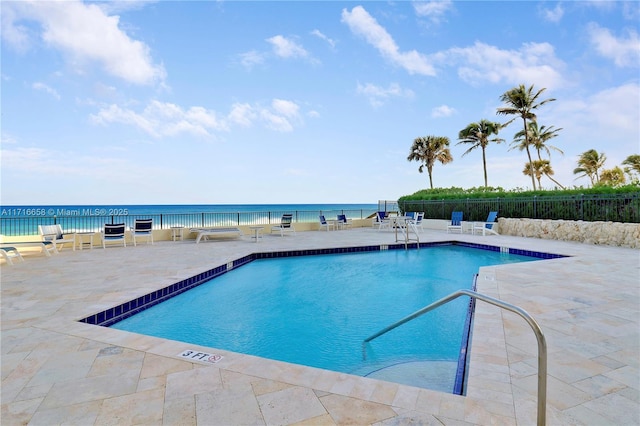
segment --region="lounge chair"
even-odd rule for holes
[[[135,247],[138,238],[145,238],[148,244],[149,240],[153,246],[154,241],[153,238],[152,223],[152,219],[135,219],[134,226],[131,230],[133,242]]]
[[[389,227],[389,222],[387,219],[387,213],[384,211],[377,211],[375,217],[372,222],[372,227],[376,228],[376,226],[379,230],[385,227]]]
[[[209,239],[209,237],[227,234],[231,234],[232,236],[241,237],[243,236],[241,229],[236,227],[217,227],[219,228],[214,227],[212,228],[191,228],[189,232],[197,233],[196,240],[197,245],[203,238],[205,241]]]
[[[407,221],[412,224],[416,232],[419,228],[422,231],[424,231],[423,226],[424,212],[415,212],[413,217],[411,220]]]
[[[292,214],[283,214],[280,224],[272,226],[271,233],[276,232],[280,232],[283,237],[285,232],[293,232],[294,236],[296,234],[295,229],[292,222]]]
[[[64,234],[62,230],[61,225],[57,224],[52,225],[38,225],[38,231],[42,238],[42,241],[47,241],[51,242],[57,246],[60,245],[61,250],[65,243],[70,243],[74,251],[75,249],[75,238],[73,234]]]
[[[336,222],[339,229],[345,229],[352,226],[351,220],[347,219],[346,215],[342,214],[338,214],[340,215],[337,215],[337,220]]]
[[[11,246],[0,247],[0,256],[6,261],[8,265],[13,265],[13,258],[17,259],[22,262],[24,262],[24,258],[22,256],[16,248]]]
[[[328,231],[332,228],[336,229],[335,228],[335,223],[327,221],[324,215],[319,215],[320,226],[319,229],[321,230],[324,228]]]
[[[106,248],[106,243],[118,242],[122,242],[124,248],[126,245],[125,230],[125,226],[124,222],[119,224],[105,224],[103,230],[102,237],[102,241],[103,249]]]
[[[475,234],[481,232],[483,236],[489,233],[496,235],[499,235],[497,231],[495,230],[494,225],[497,225],[497,219],[498,211],[493,211],[488,214],[487,220],[484,222],[473,222],[472,233]]]
[[[462,228],[463,212],[461,211],[453,211],[452,214],[451,218],[451,222],[447,227],[447,233],[454,232],[452,231],[457,231],[462,234]]]

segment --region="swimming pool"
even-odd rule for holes
[[[416,250],[388,250],[360,253],[289,257],[253,261],[115,324],[113,328],[299,364],[452,392],[464,329],[468,300],[459,299],[409,323],[367,344],[367,358],[363,360],[362,341],[371,334],[424,306],[461,288],[471,289],[474,274],[482,266],[536,260],[530,257],[451,245]]]

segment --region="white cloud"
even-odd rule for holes
[[[32,84],[32,88],[36,90],[40,90],[45,92],[49,94],[58,100],[62,99],[61,98],[57,91],[49,86],[43,83],[39,82],[36,82]]]
[[[446,105],[442,105],[432,109],[431,116],[432,117],[434,118],[449,117],[455,114],[457,111],[453,108]]]
[[[637,123],[640,115],[640,85],[636,83],[630,83],[597,92],[585,98],[566,99],[561,102],[554,102],[550,104],[552,109],[548,113],[550,122],[544,119],[545,123],[563,128],[561,135],[564,146],[565,154],[574,151],[577,155],[589,149],[595,148],[606,153],[609,166],[617,165],[629,155],[640,153],[638,142],[640,138],[640,128]],[[562,123],[557,121],[558,117],[563,117]]]
[[[251,69],[253,66],[263,64],[266,56],[262,53],[253,50],[248,52],[240,54],[239,56],[241,64],[246,68]]]
[[[408,89],[404,89],[397,83],[392,83],[386,88],[369,83],[363,85],[358,82],[357,89],[357,93],[367,96],[371,105],[377,107],[383,105],[385,101],[392,97],[412,98],[414,96],[414,92]]]
[[[283,132],[291,132],[294,128],[294,124],[303,122],[299,112],[300,106],[294,102],[280,99],[274,99],[271,104],[271,108],[260,108],[260,116],[265,123],[267,127],[273,130]]]
[[[228,116],[230,123],[234,123],[242,126],[249,127],[251,126],[256,117],[256,114],[253,107],[246,103],[236,103],[232,105],[231,110]]]
[[[640,65],[640,40],[637,32],[631,28],[626,31],[626,38],[624,36],[617,38],[607,29],[601,27],[595,23],[591,23],[588,28],[588,34],[592,45],[597,52],[605,58],[613,60],[616,66],[621,67],[636,67]]]
[[[295,125],[302,123],[299,105],[292,101],[281,99],[273,99],[270,106],[251,105],[246,103],[236,103],[232,105],[229,114],[225,117],[219,118],[216,112],[197,106],[186,109],[174,104],[153,100],[140,112],[114,104],[104,107],[97,113],[90,116],[92,123],[100,125],[106,125],[117,123],[135,127],[156,138],[171,137],[184,134],[207,138],[215,137],[215,132],[229,131],[231,125],[239,125],[245,127],[251,127],[256,120],[261,120],[267,128],[277,131],[286,132],[293,131]]]
[[[556,88],[561,86],[564,82],[560,72],[564,67],[564,63],[556,57],[553,46],[547,43],[526,43],[518,50],[504,50],[477,41],[473,46],[464,48],[455,48],[438,53],[435,57],[444,62],[456,63],[461,61],[464,63],[458,67],[458,73],[461,78],[471,84],[477,84],[485,82],[498,83],[504,82],[514,84],[526,83],[539,85],[549,88]]]
[[[280,57],[287,58],[292,58],[299,57],[304,58],[308,57],[308,52],[300,45],[293,40],[292,39],[288,39],[281,35],[277,35],[265,40],[272,45],[275,54]]]
[[[383,27],[361,6],[356,6],[349,12],[344,8],[342,12],[342,22],[346,23],[354,34],[364,37],[366,41],[377,49],[381,55],[395,65],[403,68],[410,74],[419,74],[432,76],[436,74],[434,69],[425,56],[414,50],[406,52],[401,52],[393,39]]]
[[[153,63],[149,47],[142,42],[131,38],[120,28],[119,16],[108,16],[97,4],[85,4],[80,1],[37,1],[3,2],[3,39],[15,46],[24,48],[28,44],[26,27],[20,25],[20,21],[35,21],[41,25],[41,38],[49,45],[65,53],[73,65],[82,67],[86,63],[98,62],[109,74],[135,84],[145,84],[162,83],[166,74],[162,66]],[[79,68],[80,73],[85,71]]]
[[[215,112],[207,110],[202,107],[192,107],[186,110],[174,104],[153,100],[140,114],[130,109],[124,109],[117,105],[113,104],[106,108],[101,109],[97,114],[91,115],[91,119],[94,123],[104,125],[111,123],[119,123],[133,126],[156,138],[168,136],[174,136],[184,133],[206,137],[212,136],[212,131],[223,131],[228,129],[224,120],[217,119]]]
[[[334,40],[328,37],[317,29],[315,29],[310,33],[315,36],[325,41],[333,48],[334,48],[336,43],[335,42]]]
[[[443,17],[447,12],[453,8],[453,2],[449,0],[432,0],[430,1],[418,1],[413,3],[413,5],[416,15],[429,18],[432,22],[436,23],[440,23],[443,19]]]
[[[542,8],[541,13],[544,20],[549,22],[556,23],[560,22],[564,15],[564,9],[559,2],[553,9]]]

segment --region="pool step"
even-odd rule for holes
[[[454,388],[456,376],[457,362],[453,361],[440,361],[411,361],[401,362],[385,366],[370,366],[361,368],[353,372],[353,374],[376,379],[394,382],[417,387],[451,393]]]

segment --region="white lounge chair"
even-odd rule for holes
[[[196,245],[202,240],[208,240],[210,236],[215,236],[227,234],[231,234],[232,236],[241,237],[243,236],[241,229],[236,227],[214,227],[210,228],[191,228],[190,232],[197,234],[196,239]]]
[[[416,212],[413,217],[414,218],[408,221],[408,222],[412,224],[416,232],[419,228],[422,231],[424,231],[423,226],[424,212]]]
[[[57,224],[52,225],[38,225],[38,231],[42,238],[42,241],[49,241],[57,246],[60,245],[60,251],[65,243],[70,243],[74,251],[75,249],[75,238],[73,234],[64,234],[62,230],[61,225]],[[56,246],[56,251],[58,249]]]
[[[6,261],[8,265],[13,265],[13,259],[17,259],[22,262],[24,262],[24,258],[22,256],[16,248],[11,246],[0,247],[0,256]]]
[[[296,234],[295,229],[292,222],[292,214],[283,214],[280,224],[272,226],[271,233],[276,232],[280,232],[283,237],[285,232],[293,232],[294,236]]]
[[[482,233],[483,236],[489,233],[496,235],[499,235],[497,231],[495,230],[494,225],[497,225],[497,217],[498,211],[493,211],[488,214],[487,220],[484,222],[473,222],[472,233],[474,234],[478,233]]]
[[[376,216],[373,220],[373,224],[371,225],[375,228],[379,228],[377,229],[379,230],[383,228],[389,228],[390,224],[388,219],[387,212],[376,212]]]
[[[324,215],[319,215],[320,226],[319,228],[321,231],[324,227],[328,232],[331,228],[335,229],[335,223],[327,221]]]
[[[152,223],[152,219],[136,219],[134,222],[134,226],[131,230],[132,238],[135,247],[137,238],[145,238],[148,244],[149,240],[153,246],[154,241],[153,238]]]

